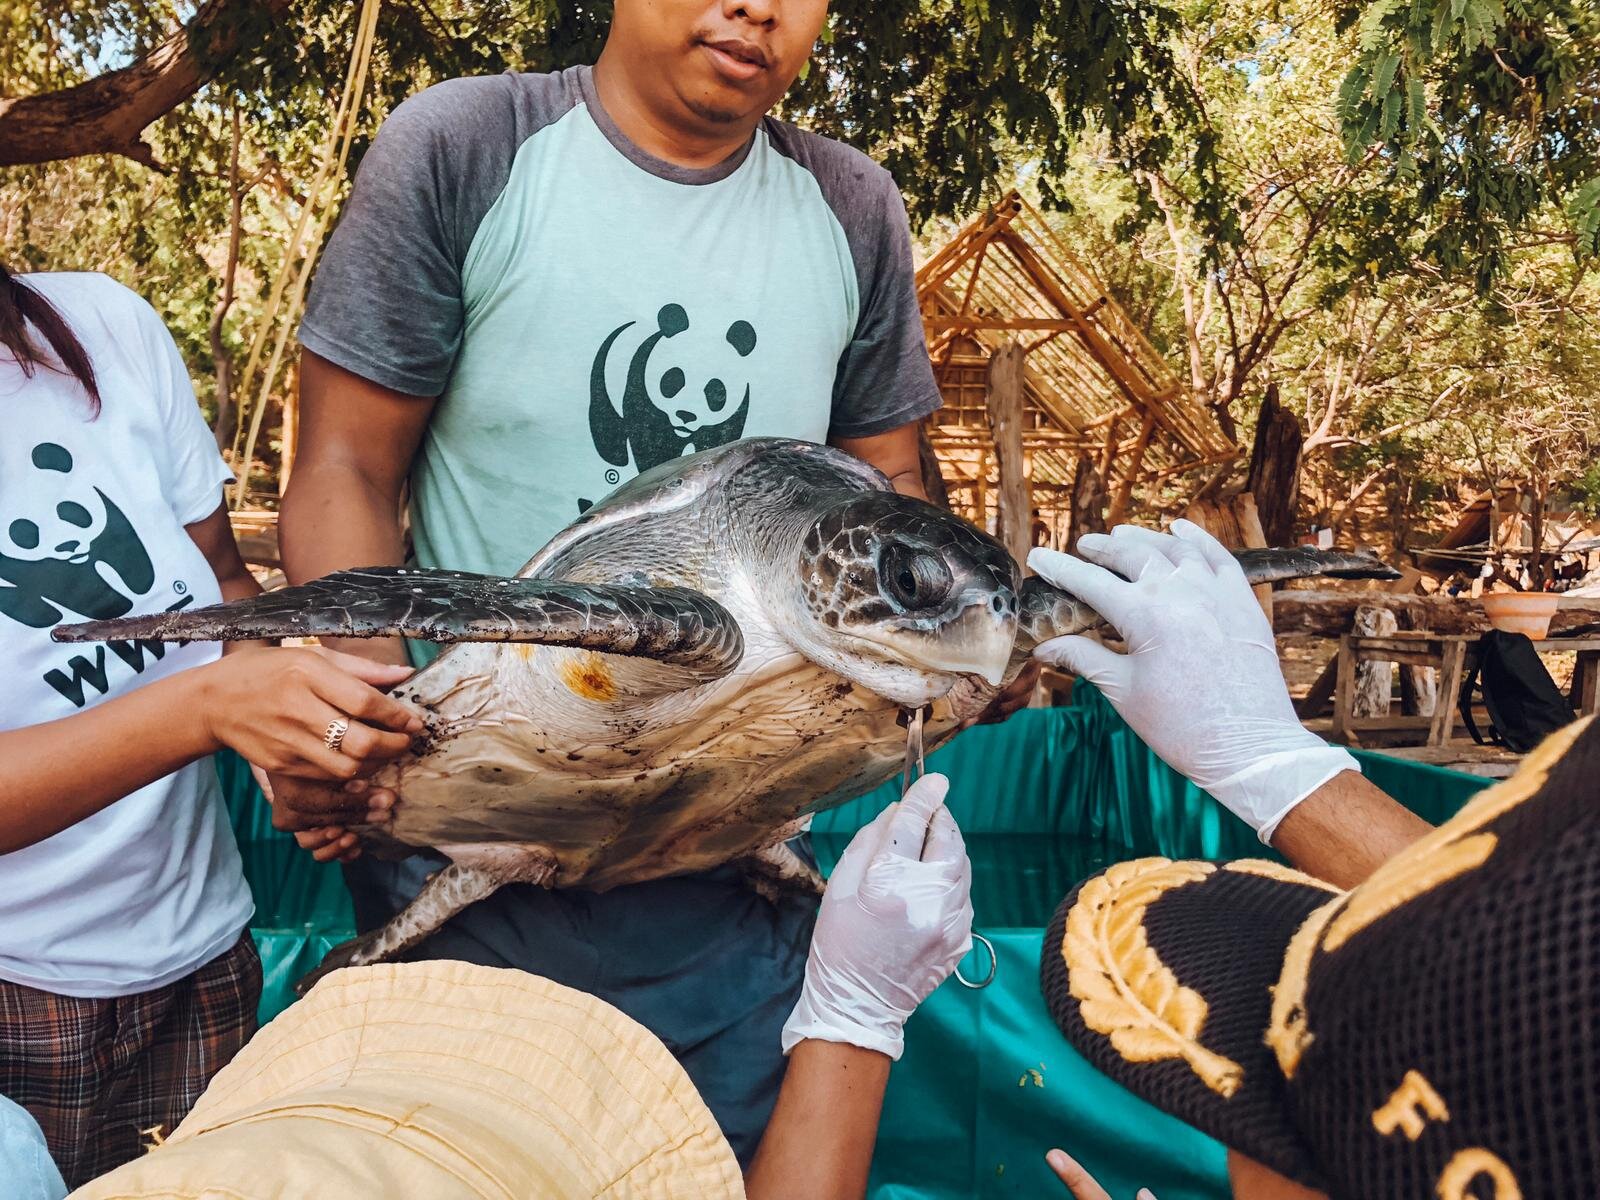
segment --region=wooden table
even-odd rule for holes
[[[1441,746],[1451,737],[1462,681],[1472,666],[1479,634],[1432,634],[1425,631],[1402,631],[1384,635],[1342,635],[1339,648],[1332,733],[1335,741],[1346,742],[1363,732],[1388,733],[1411,731],[1425,733],[1424,745]],[[1352,712],[1356,665],[1362,662],[1389,662],[1437,669],[1441,672],[1436,711],[1430,716],[1387,715],[1379,717],[1355,717]],[[1576,652],[1577,660],[1574,676],[1576,707],[1581,716],[1600,709],[1600,637],[1554,638],[1533,642],[1540,654]]]

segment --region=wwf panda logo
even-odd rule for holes
[[[603,461],[624,468],[631,461],[640,473],[683,455],[727,444],[742,437],[751,402],[745,362],[756,348],[757,332],[747,320],[736,320],[725,327],[692,327],[686,310],[679,304],[667,304],[656,313],[656,330],[643,339],[630,361],[620,405],[614,402],[607,384],[607,364],[615,342],[637,322],[629,320],[611,331],[598,349],[591,368],[589,422],[594,444]],[[580,512],[591,502],[579,500]]]
[[[24,514],[0,515],[0,614],[33,628],[49,628],[71,614],[90,619],[114,618],[129,613],[136,598],[147,594],[155,584],[152,561],[127,516],[98,486],[79,485],[73,474],[73,457],[63,446],[46,442],[33,447],[30,464],[40,474],[12,492],[32,500]]]

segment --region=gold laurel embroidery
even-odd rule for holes
[[[1337,895],[1338,889],[1327,883],[1286,866],[1269,860],[1242,859],[1224,863],[1224,869],[1235,872],[1254,875],[1282,882],[1314,888]]]
[[[1510,1167],[1496,1155],[1484,1148],[1468,1148],[1458,1152],[1441,1172],[1436,1187],[1436,1193],[1440,1200],[1467,1200],[1469,1186],[1485,1175],[1494,1186],[1493,1200],[1523,1200],[1520,1187]]]
[[[1527,757],[1513,776],[1476,796],[1451,819],[1389,860],[1356,890],[1380,887],[1387,876],[1406,871],[1412,863],[1430,858],[1441,848],[1479,830],[1532,797],[1546,781],[1552,767],[1563,757],[1594,719],[1589,715],[1550,736]]]
[[[1273,1003],[1265,1042],[1274,1052],[1285,1079],[1293,1079],[1301,1058],[1314,1039],[1309,1027],[1309,1015],[1306,1008],[1306,995],[1310,967],[1315,949],[1322,932],[1348,897],[1342,896],[1330,901],[1310,914],[1292,939],[1286,952],[1278,983],[1272,989]]]
[[[1437,886],[1483,864],[1491,855],[1498,841],[1495,834],[1478,833],[1438,848],[1426,859],[1409,859],[1396,870],[1385,869],[1351,893],[1347,903],[1328,929],[1323,945],[1325,951],[1332,952],[1375,921]]]
[[[1066,923],[1062,951],[1068,970],[1069,987],[1086,1027],[1108,1037],[1114,1049],[1130,1062],[1152,1062],[1181,1057],[1207,1086],[1224,1097],[1233,1096],[1243,1079],[1240,1065],[1203,1047],[1198,1041],[1209,1007],[1200,994],[1182,985],[1148,944],[1143,923],[1148,906],[1167,891],[1203,879],[1215,870],[1214,864],[1150,858],[1116,865],[1083,887]]]
[[[1372,1113],[1372,1124],[1379,1134],[1387,1136],[1400,1129],[1410,1141],[1416,1141],[1425,1129],[1428,1120],[1447,1121],[1451,1118],[1447,1106],[1426,1078],[1417,1070],[1408,1070],[1401,1082],[1389,1099]]]
[[[1496,837],[1476,831],[1526,801],[1544,784],[1552,768],[1594,720],[1592,716],[1581,719],[1550,736],[1526,758],[1515,776],[1473,798],[1454,818],[1394,856],[1361,885],[1312,913],[1291,941],[1277,985],[1273,989],[1274,1002],[1266,1040],[1275,1053],[1284,1076],[1291,1079],[1312,1037],[1306,1003],[1309,970],[1323,933],[1343,910],[1359,910],[1346,921],[1341,918],[1338,929],[1330,932],[1328,950],[1335,949],[1373,921],[1433,887],[1482,864],[1493,850]]]

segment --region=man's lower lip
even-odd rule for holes
[[[755,78],[766,69],[761,65],[737,58],[714,46],[707,44],[702,44],[709,55],[716,69],[722,74],[738,81],[747,81]]]

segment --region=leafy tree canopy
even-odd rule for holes
[[[1239,236],[1238,212],[1217,152],[1217,116],[1198,95],[1200,62],[1180,33],[1223,28],[1216,0],[837,0],[809,71],[785,103],[790,116],[863,146],[896,173],[916,219],[969,211],[1023,158],[1046,204],[1060,199],[1058,186],[1085,131],[1103,136],[1106,154],[1137,179],[1179,165],[1192,184],[1181,196],[1213,253]],[[1352,164],[1377,155],[1389,186],[1348,249],[1352,267],[1391,267],[1422,254],[1447,272],[1469,272],[1486,288],[1517,238],[1533,228],[1568,239],[1579,254],[1594,255],[1600,244],[1600,9],[1590,0],[1331,0],[1341,39],[1331,49],[1348,68],[1341,87],[1324,101]],[[180,174],[217,169],[218,112],[230,103],[244,111],[254,141],[284,159],[317,142],[348,56],[353,6],[343,0],[209,0],[190,9],[206,33],[188,40],[210,84],[160,122],[151,159]],[[544,70],[594,59],[603,41],[610,5],[557,0],[385,0],[367,124],[408,94],[441,78],[509,69]],[[149,53],[174,35],[173,6],[153,0],[0,0],[0,97],[34,97],[72,87]],[[18,144],[29,110],[0,98],[0,162]],[[1560,230],[1541,229],[1551,211],[1563,214]]]

